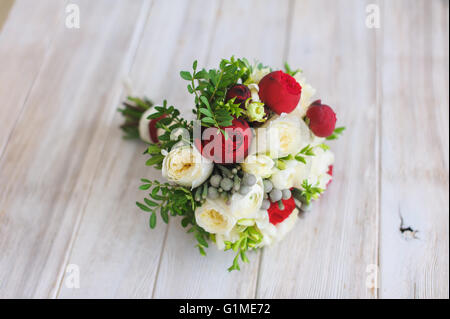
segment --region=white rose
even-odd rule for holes
[[[288,189],[294,186],[295,181],[297,177],[297,166],[302,165],[303,164],[294,159],[294,160],[285,161],[286,168],[282,170],[275,168],[273,173],[271,179],[270,179],[276,189]]]
[[[162,175],[170,181],[183,186],[189,186],[194,188],[200,185],[211,175],[214,166],[213,162],[201,156],[197,149],[190,146],[183,146],[172,149],[165,157],[162,164]]]
[[[324,150],[320,148],[316,148],[314,152],[315,152],[315,156],[311,156],[306,160],[310,162],[310,168],[309,173],[307,177],[308,183],[314,185],[318,184],[319,188],[325,189],[327,184],[332,177],[327,173],[330,165],[334,164],[334,154],[329,150]]]
[[[264,178],[271,177],[274,165],[274,161],[268,156],[263,154],[258,154],[256,155],[249,155],[241,165],[243,170],[248,173],[251,174]]]
[[[225,204],[223,200],[219,199],[215,200],[207,199],[201,206],[196,208],[195,213],[195,219],[198,225],[208,232],[214,234],[228,234],[233,228],[236,222],[236,218],[231,214],[229,207]]]
[[[296,80],[301,86],[302,87],[301,98],[296,108],[292,113],[299,117],[299,118],[303,118],[306,114],[307,110],[309,106],[313,101],[312,102],[312,97],[315,95],[316,91],[312,86],[307,83],[305,78],[299,73],[297,73],[294,77]]]
[[[261,217],[256,220],[257,227],[262,232],[263,236],[262,242],[257,247],[267,246],[280,241],[293,229],[298,218],[297,217],[299,212],[296,207],[289,216],[284,220],[276,225],[271,224],[269,221],[269,217],[267,211],[261,211]]]
[[[261,127],[255,130],[255,137],[250,148],[249,154],[264,153],[270,153],[271,158],[277,158],[286,156],[290,154],[295,154],[302,148],[307,145],[310,139],[309,129],[304,122],[297,117],[289,114],[282,113],[280,116],[275,116],[269,120]]]
[[[250,190],[246,195],[242,195],[237,192],[232,195],[230,200],[231,202],[230,207],[232,215],[238,219],[247,218],[255,218],[256,214],[260,209],[263,199],[264,193],[264,189],[262,179],[259,177],[257,177],[257,182],[252,186]]]

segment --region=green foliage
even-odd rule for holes
[[[308,183],[309,182],[305,179],[302,184],[301,195],[307,204],[308,204],[312,201],[311,200],[319,198],[320,194],[325,190],[318,187],[318,183],[314,186]]]
[[[249,261],[246,255],[246,252],[251,249],[254,249],[262,240],[263,236],[256,226],[251,226],[243,228],[240,232],[240,237],[237,241],[233,242],[225,241],[225,250],[229,250],[232,249],[236,254],[235,258],[234,258],[232,266],[228,268],[228,271],[236,270],[240,270],[239,261],[239,257],[243,262],[248,263]]]
[[[303,148],[294,158],[298,161],[303,163],[306,164],[306,161],[305,156],[315,156],[315,154],[313,151],[314,147],[309,144]]]
[[[292,70],[287,62],[286,61],[284,65],[285,68],[285,72],[290,75],[293,76],[300,72],[300,73],[303,72],[301,69]]]
[[[206,255],[205,250],[208,246],[208,241],[210,234],[197,225],[195,219],[194,211],[201,203],[195,200],[193,192],[188,188],[182,186],[165,183],[161,183],[158,181],[151,181],[147,179],[141,179],[142,184],[138,189],[145,191],[149,191],[148,196],[143,199],[143,202],[136,202],[137,207],[143,211],[150,214],[149,221],[150,228],[155,228],[157,223],[157,213],[159,212],[161,219],[167,224],[170,216],[182,216],[181,225],[185,228],[191,225],[188,232],[193,234],[197,241],[197,246],[201,255]]]
[[[127,97],[127,101],[123,102],[124,108],[118,110],[124,117],[124,123],[120,127],[123,131],[125,133],[124,138],[127,139],[135,139],[140,137],[138,128],[140,119],[143,113],[150,108],[153,107],[153,102],[146,98],[140,99],[142,98],[132,97]]]
[[[185,71],[180,71],[180,76],[185,80],[190,82],[187,87],[189,93],[195,96],[195,108],[194,112],[197,116],[197,119],[201,120],[202,126],[209,127],[216,127],[220,129],[225,126],[229,126],[232,124],[233,116],[238,117],[242,115],[242,111],[238,104],[234,104],[234,100],[225,102],[226,92],[232,86],[238,83],[243,83],[249,76],[252,68],[246,59],[237,59],[233,57],[229,59],[222,59],[218,69],[212,69],[208,70],[204,69],[197,71],[197,60],[193,64],[193,72]]]
[[[337,139],[340,135],[342,135],[346,128],[347,127],[337,127],[331,135],[326,138],[328,140],[333,140]]]
[[[162,164],[164,157],[161,153],[162,150],[170,150],[174,144],[182,140],[183,136],[179,136],[175,140],[170,134],[175,130],[179,128],[185,129],[189,132],[190,140],[184,142],[188,143],[192,143],[193,123],[185,120],[180,116],[180,111],[173,106],[168,106],[167,101],[164,99],[163,105],[153,107],[157,111],[151,114],[147,119],[156,119],[164,115],[167,117],[161,119],[156,123],[156,127],[164,130],[164,133],[158,137],[160,143],[156,144],[151,143],[144,153],[150,155],[150,157],[145,164],[148,166],[153,166],[158,169],[161,169]]]

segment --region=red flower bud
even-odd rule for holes
[[[149,129],[150,138],[154,144],[159,142],[156,125],[158,121],[168,116],[166,115],[168,114],[164,114],[159,117],[155,119],[153,119],[148,123]]]
[[[231,100],[229,99],[235,98],[235,104],[239,104],[243,106],[246,100],[250,98],[251,98],[251,93],[250,89],[246,86],[241,84],[242,85],[236,85],[230,88],[227,92],[226,97],[226,101]]]
[[[335,114],[331,107],[328,106],[321,103],[321,100],[317,100],[310,105],[306,114],[306,116],[309,120],[309,126],[312,131],[316,136],[321,137],[327,137],[331,135],[334,131],[337,119]]]
[[[279,202],[272,202],[268,210],[269,218],[269,222],[275,225],[282,222],[283,221],[290,215],[295,208],[296,207],[294,198],[292,197],[290,198],[282,201],[284,208],[283,210],[280,210],[278,203]]]
[[[292,112],[297,106],[300,100],[301,92],[302,89],[299,83],[291,76],[281,71],[274,71],[263,77],[259,83],[259,96],[262,102],[263,102],[273,111],[278,114]]]
[[[241,119],[234,119],[231,126],[223,127],[228,136],[227,140],[221,132],[221,131],[214,127],[204,129],[202,133],[202,142],[195,141],[195,145],[200,149],[202,156],[203,156],[217,163],[221,163],[226,164],[243,162],[245,158],[248,154],[248,150],[253,136],[250,128],[247,122]]]

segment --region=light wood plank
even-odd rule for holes
[[[63,2],[55,2],[51,0],[45,0],[38,3],[28,0],[20,0],[16,1],[6,1],[1,3],[0,32],[0,59],[1,63],[0,82],[0,98],[1,102],[0,117],[3,121],[0,127],[0,158],[15,125],[25,105],[30,92],[47,55],[48,49],[56,33],[57,25],[62,23],[64,11]]]
[[[178,221],[172,221],[169,226],[169,231],[163,253],[160,271],[158,278],[154,297],[169,298],[253,298],[255,293],[258,269],[258,253],[249,254],[250,264],[243,264],[240,272],[227,273],[227,269],[231,264],[235,254],[231,252],[222,252],[213,246],[207,249],[208,257],[201,257],[193,246],[195,242],[191,235],[185,233]],[[250,61],[254,58],[275,66],[280,66],[282,61],[288,12],[288,2],[260,1],[224,1],[217,17],[217,26],[213,36],[207,63],[208,67],[217,67],[221,58],[228,57],[234,54],[239,57],[247,57]],[[205,52],[195,52],[195,48],[187,47],[188,55],[198,56],[200,65],[205,61],[201,57]],[[185,67],[190,67],[190,60],[183,56],[181,60]],[[192,96],[183,102],[188,105],[192,105]]]
[[[0,297],[53,297],[58,287],[60,274],[68,249],[87,200],[101,152],[110,127],[111,117],[114,112],[112,105],[118,101],[123,74],[122,68],[127,68],[133,49],[133,35],[143,2],[139,1],[103,1],[78,1],[81,15],[81,28],[69,30],[62,24],[55,29],[57,33],[52,45],[47,48],[48,57],[45,61],[27,100],[26,110],[21,117],[7,146],[0,164]]]
[[[449,165],[448,158],[449,134],[449,56],[448,1],[415,1],[413,6],[409,1],[384,1],[382,8],[382,19],[380,56],[382,101],[381,142],[382,191],[381,196],[381,244],[380,248],[381,286],[380,297],[385,298],[449,298]]]
[[[136,200],[141,200],[145,193],[138,190],[139,178],[146,178],[162,180],[161,172],[145,166],[146,156],[142,155],[146,144],[121,140],[118,127],[122,117],[117,113],[110,127],[105,149],[101,157],[102,165],[97,168],[93,189],[78,236],[67,264],[79,264],[81,271],[81,289],[69,289],[62,284],[59,297],[101,297],[150,298],[154,295],[155,280],[158,273],[161,254],[167,234],[167,227],[159,217],[157,228],[152,231],[148,225],[148,215],[139,210],[134,204]],[[189,69],[196,57],[204,55],[208,47],[209,32],[202,34],[200,30],[208,30],[212,28],[217,8],[217,2],[155,1],[152,6],[132,69],[129,77],[137,94],[145,94],[160,104],[165,97],[170,103],[179,107],[189,116],[190,105],[186,102],[189,95],[185,91],[186,84],[179,76],[180,69]],[[182,231],[183,240],[189,242],[188,255],[198,257],[191,237]],[[108,193],[103,193],[103,189],[108,189]]]
[[[326,193],[315,205],[313,211],[301,218],[292,232],[279,244],[264,251],[257,296],[263,298],[369,298],[376,297],[376,291],[366,289],[366,265],[377,264],[377,145],[376,132],[377,116],[375,70],[375,32],[365,27],[365,1],[317,1],[295,1],[288,59],[292,67],[301,67],[309,83],[318,90],[316,96],[336,110],[339,125],[347,126],[347,130],[341,139],[330,144],[335,153],[334,180]]]

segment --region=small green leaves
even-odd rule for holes
[[[118,110],[123,116],[125,120],[123,124],[120,127],[125,134],[123,137],[125,139],[133,139],[140,138],[139,130],[138,129],[139,121],[143,113],[150,108],[153,107],[153,102],[146,98],[128,97],[127,101],[123,102],[124,108]]]
[[[240,237],[237,241],[233,242],[225,241],[225,250],[232,250],[237,253],[233,261],[232,266],[228,268],[228,271],[236,270],[240,270],[239,263],[239,257],[243,262],[248,263],[249,261],[246,255],[246,250],[253,249],[261,242],[263,238],[262,234],[256,226],[250,226],[243,229],[240,233]]]
[[[302,70],[300,69],[292,70],[287,62],[286,61],[284,65],[285,69],[285,72],[290,75],[293,76],[300,72],[302,72]]]
[[[309,144],[308,144],[294,157],[295,159],[296,160],[305,164],[306,164],[306,160],[304,156],[314,156],[315,154],[313,151],[314,147]]]
[[[307,205],[314,199],[317,199],[324,190],[318,187],[319,182],[314,186],[308,183],[308,180],[305,179],[302,184],[301,195],[303,199]]]
[[[331,135],[326,138],[328,140],[333,140],[337,139],[340,135],[342,135],[346,128],[347,127],[337,127]]]

